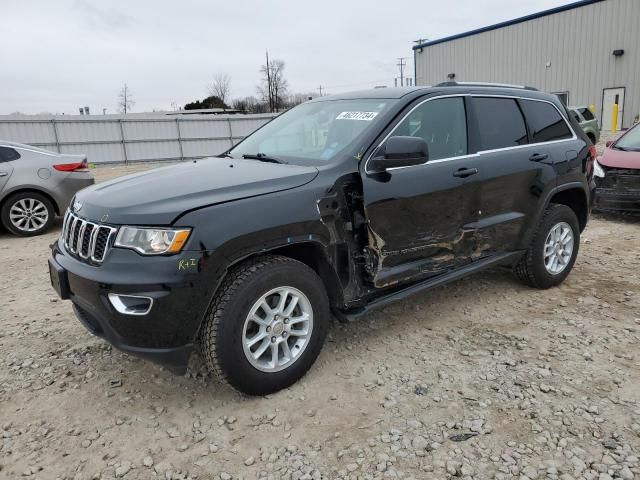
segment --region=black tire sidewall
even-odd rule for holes
[[[36,192],[20,192],[9,197],[3,204],[0,214],[3,225],[7,230],[15,235],[25,237],[36,236],[45,233],[51,226],[55,218],[56,214],[53,204],[46,196]],[[39,229],[32,232],[23,231],[15,227],[12,223],[9,216],[10,210],[12,205],[21,200],[29,198],[35,199],[43,203],[48,212],[48,218],[46,223]]]
[[[576,216],[572,209],[564,205],[554,205],[544,218],[541,224],[534,243],[532,246],[532,272],[536,279],[536,283],[542,288],[549,288],[557,285],[563,282],[570,273],[576,261],[579,249],[580,241],[580,230],[578,221]],[[548,272],[545,266],[544,257],[544,245],[547,237],[552,228],[557,224],[562,222],[567,223],[572,230],[574,238],[574,244],[571,258],[569,263],[563,271],[555,275]]]
[[[318,356],[327,333],[330,315],[325,288],[319,278],[308,266],[296,263],[273,264],[266,269],[258,271],[245,281],[228,302],[219,323],[216,339],[216,348],[217,360],[229,383],[241,391],[251,394],[264,394],[274,392],[291,385],[304,375]],[[260,297],[272,289],[284,286],[294,287],[303,292],[310,301],[313,311],[313,324],[312,335],[303,353],[291,366],[281,371],[271,373],[258,370],[246,358],[243,348],[243,333],[244,323],[251,308]]]

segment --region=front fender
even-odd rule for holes
[[[204,318],[207,307],[225,276],[228,269],[250,256],[266,253],[284,247],[307,243],[317,246],[326,254],[330,241],[330,233],[320,217],[316,202],[320,195],[315,189],[295,189],[264,196],[244,199],[211,206],[188,213],[181,217],[175,226],[187,226],[193,229],[192,234],[181,256],[194,258],[193,268],[199,280],[193,286],[200,289],[198,296],[203,299],[202,318]]]

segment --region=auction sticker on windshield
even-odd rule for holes
[[[338,120],[340,119],[349,120],[372,121],[379,112],[342,112],[335,118]]]

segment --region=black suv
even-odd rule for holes
[[[182,374],[196,345],[212,371],[239,391],[262,395],[290,385],[306,373],[321,350],[332,314],[340,320],[355,319],[382,305],[495,265],[511,266],[518,277],[533,287],[546,288],[562,283],[572,269],[592,205],[594,147],[557,98],[528,87],[447,83],[431,87],[407,89],[382,89],[318,98],[287,111],[218,157],[190,162],[115,179],[80,191],[65,216],[61,237],[53,246],[49,263],[52,283],[62,298],[71,300],[77,317],[89,330],[124,351],[164,365]]]

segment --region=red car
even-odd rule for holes
[[[599,209],[632,212],[640,212],[640,124],[636,124],[616,140],[607,142],[603,155],[596,160],[594,167],[594,174],[596,185],[595,207]]]

